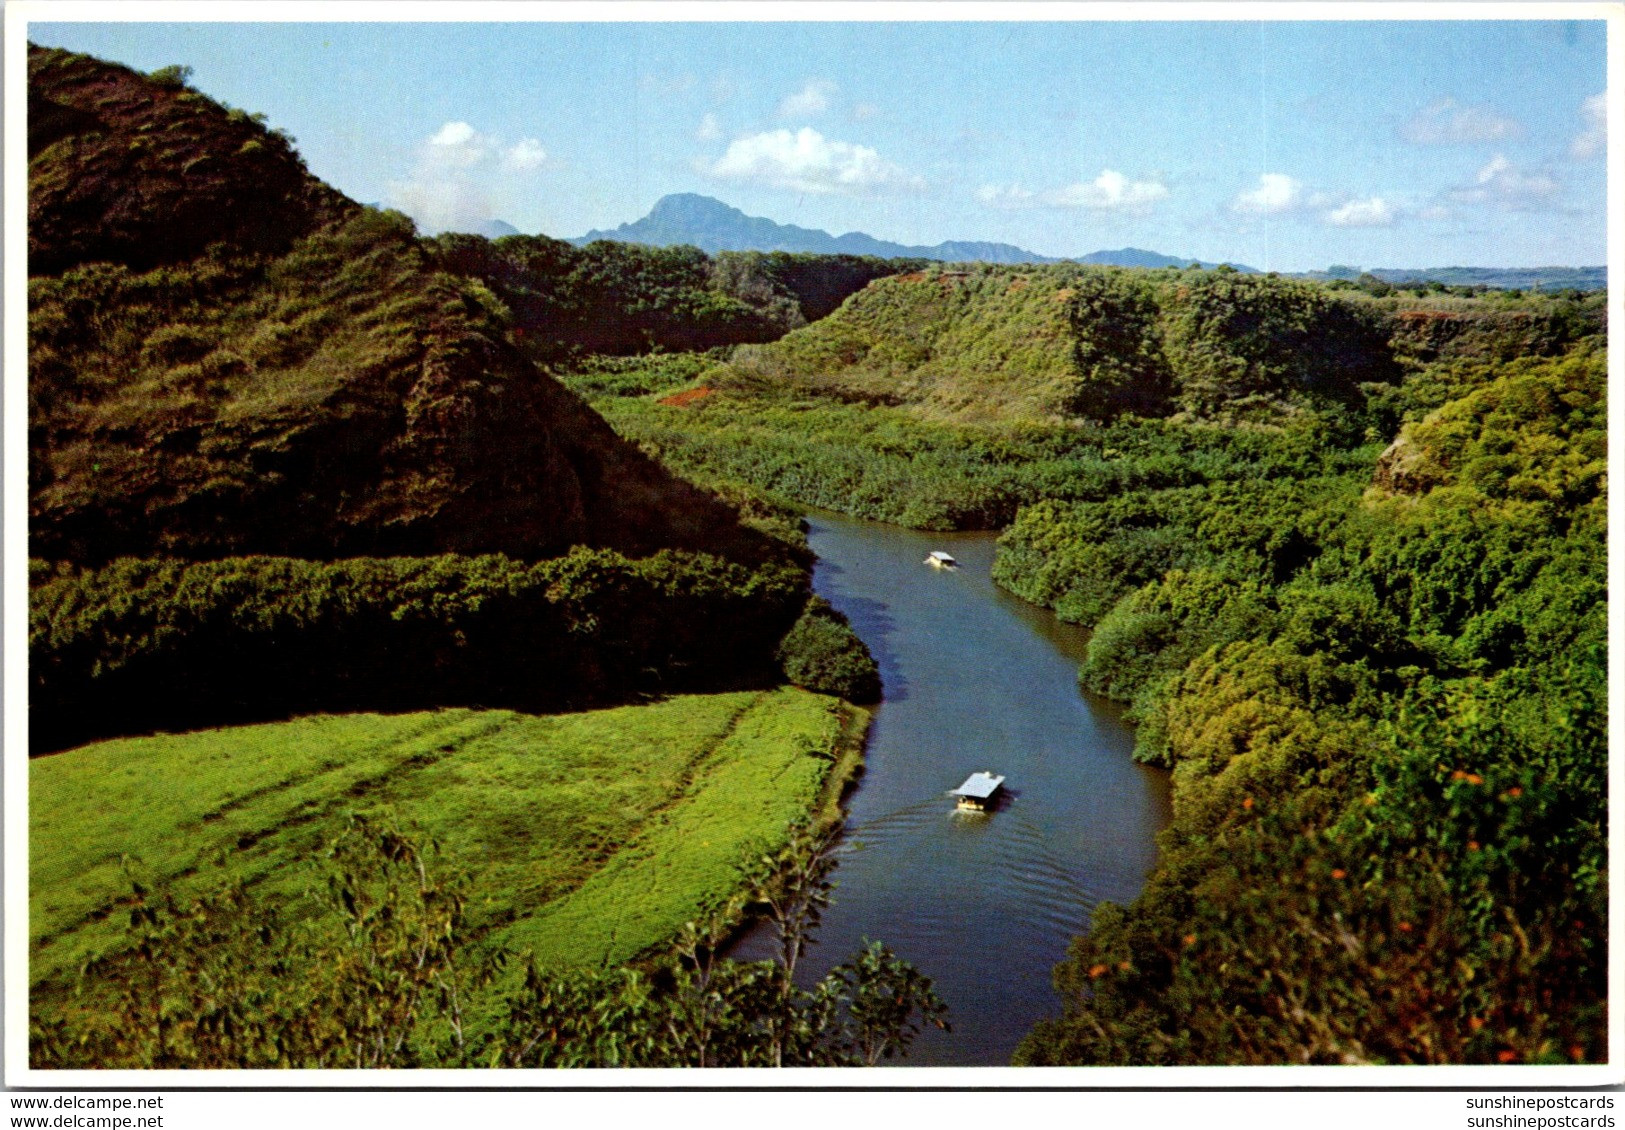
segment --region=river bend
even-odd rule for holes
[[[990,581],[994,534],[928,534],[819,513],[810,517],[816,591],[847,615],[880,664],[885,693],[870,732],[864,775],[849,799],[846,849],[837,870],[835,900],[799,972],[813,981],[869,939],[881,939],[931,977],[950,1008],[951,1033],[927,1030],[905,1062],[911,1065],[1003,1065],[1035,1021],[1060,1011],[1050,974],[1099,901],[1129,902],[1138,892],[1155,861],[1155,835],[1168,819],[1167,775],[1132,762],[1133,735],[1112,705],[1082,694],[1075,679],[1087,633],[998,589]],[[947,792],[978,769],[1004,774],[1009,795],[1001,808],[986,816],[955,813]],[[733,954],[743,960],[770,956],[768,937],[760,928],[742,939]],[[933,549],[956,557],[959,569],[939,571],[923,563]]]

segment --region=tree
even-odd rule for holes
[[[463,877],[449,880],[431,874],[428,856],[439,851],[432,839],[420,845],[392,822],[375,823],[364,817],[353,817],[345,834],[334,841],[327,853],[327,906],[338,913],[349,943],[328,958],[330,1006],[345,1017],[350,1039],[344,1055],[355,1068],[375,1068],[415,1065],[416,1052],[408,1045],[425,1013],[439,1017],[446,1026],[446,1046],[436,1058],[461,1060],[467,1045],[464,1020],[468,978],[457,968],[466,899]],[[474,980],[488,980],[503,959],[499,953],[479,968]]]
[[[829,977],[842,986],[849,1023],[847,1040],[864,1066],[875,1066],[882,1058],[903,1057],[924,1023],[946,1031],[951,1030],[946,1018],[947,1006],[934,990],[932,979],[922,974],[880,942],[867,942],[864,948],[851,961],[835,968]]]
[[[195,70],[190,65],[180,65],[176,64],[159,68],[149,73],[148,78],[157,85],[168,87],[181,88],[187,88]]]
[[[751,892],[750,904],[761,909],[778,934],[780,970],[779,1013],[773,1023],[773,1066],[782,1066],[792,1034],[795,969],[831,900],[834,885],[831,875],[836,863],[833,852],[841,830],[837,825],[816,832],[804,824],[793,828],[785,845],[775,854],[762,854],[746,872]]]

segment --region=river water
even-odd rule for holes
[[[856,951],[865,939],[882,940],[928,975],[950,1007],[951,1034],[927,1029],[904,1062],[911,1065],[1003,1065],[1034,1022],[1060,1012],[1050,973],[1099,900],[1130,901],[1156,861],[1154,837],[1169,816],[1167,775],[1132,762],[1133,735],[1112,705],[1082,694],[1075,679],[1087,633],[996,588],[990,578],[995,534],[930,534],[821,514],[810,517],[816,591],[847,615],[880,664],[885,693],[870,732],[865,771],[849,800],[846,846],[837,869],[835,899],[797,976],[810,982]],[[980,769],[1006,775],[1007,802],[990,814],[958,814],[946,792]],[[770,935],[760,927],[737,944],[732,955],[746,960],[771,957]],[[922,563],[931,550],[945,550],[960,562],[956,570],[937,570]]]

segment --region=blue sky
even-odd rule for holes
[[[178,62],[194,67],[193,86],[292,132],[312,171],[356,199],[402,208],[429,232],[498,217],[525,231],[566,237],[640,218],[666,192],[700,192],[776,221],[927,245],[947,239],[995,239],[1059,257],[1126,245],[1269,268],[1589,265],[1605,261],[1604,145],[1605,27],[1601,21],[1244,22],[204,24],[31,24],[30,39],[149,69]]]

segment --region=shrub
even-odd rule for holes
[[[785,636],[777,654],[787,680],[812,691],[835,695],[856,703],[868,703],[879,701],[881,682],[877,664],[863,643],[852,630],[846,617],[816,595],[808,603],[800,618]]]

